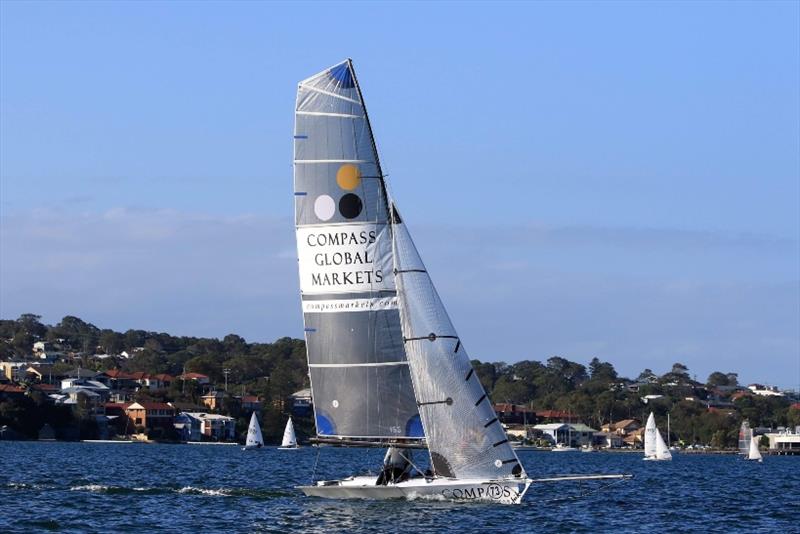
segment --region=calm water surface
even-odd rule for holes
[[[598,484],[581,487],[575,483],[533,485],[521,506],[421,501],[333,501],[304,497],[292,486],[308,483],[319,451],[318,478],[329,478],[356,473],[379,464],[384,451],[362,449],[308,448],[292,451],[270,449],[246,452],[231,446],[0,442],[0,456],[5,462],[0,474],[0,532],[68,531],[119,532],[141,531],[316,532],[435,532],[459,529],[474,532],[648,531],[777,532],[800,532],[800,457],[766,457],[763,464],[750,463],[733,456],[677,455],[672,462],[644,462],[634,454],[520,452],[520,458],[532,477],[556,474],[618,472],[635,474],[635,479],[582,495],[579,490],[598,489]]]

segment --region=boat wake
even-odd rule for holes
[[[292,496],[292,492],[273,490],[263,490],[248,488],[207,488],[192,486],[130,487],[96,484],[82,484],[70,486],[68,490],[73,491],[112,494],[166,494],[189,495],[216,497],[243,497],[259,499],[269,499]]]

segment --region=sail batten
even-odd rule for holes
[[[317,432],[319,437],[382,440],[419,438],[423,436],[406,358],[396,297],[387,201],[376,149],[366,109],[349,59],[304,80],[298,86],[295,114],[294,151],[294,190],[305,194],[295,195],[295,217],[301,295],[309,370]]]

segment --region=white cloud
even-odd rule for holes
[[[545,359],[556,354],[584,362],[595,356],[612,361],[624,374],[635,375],[644,367],[666,371],[676,360],[687,364],[700,378],[717,369],[791,386],[799,371],[800,323],[797,242],[785,239],[670,230],[535,227],[429,227],[411,225],[421,252],[471,356],[485,360]],[[0,316],[5,318],[28,312],[41,313],[49,323],[71,314],[114,329],[141,328],[186,335],[221,336],[235,331],[250,340],[269,340],[286,335],[302,335],[293,224],[290,219],[251,215],[225,217],[168,210],[117,208],[102,213],[55,211],[40,211],[3,217],[0,226]]]

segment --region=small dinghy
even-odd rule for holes
[[[645,444],[644,442],[645,453],[644,460],[665,461],[672,460],[672,456],[666,444],[657,428],[655,421],[654,414],[651,412],[647,421],[645,432]]]
[[[260,425],[254,411],[251,416],[245,443],[243,450],[249,450],[261,448],[264,444]]]
[[[293,424],[291,417],[290,417],[287,422],[283,436],[281,445],[280,445],[279,449],[286,450],[291,450],[299,448],[296,437]]]

